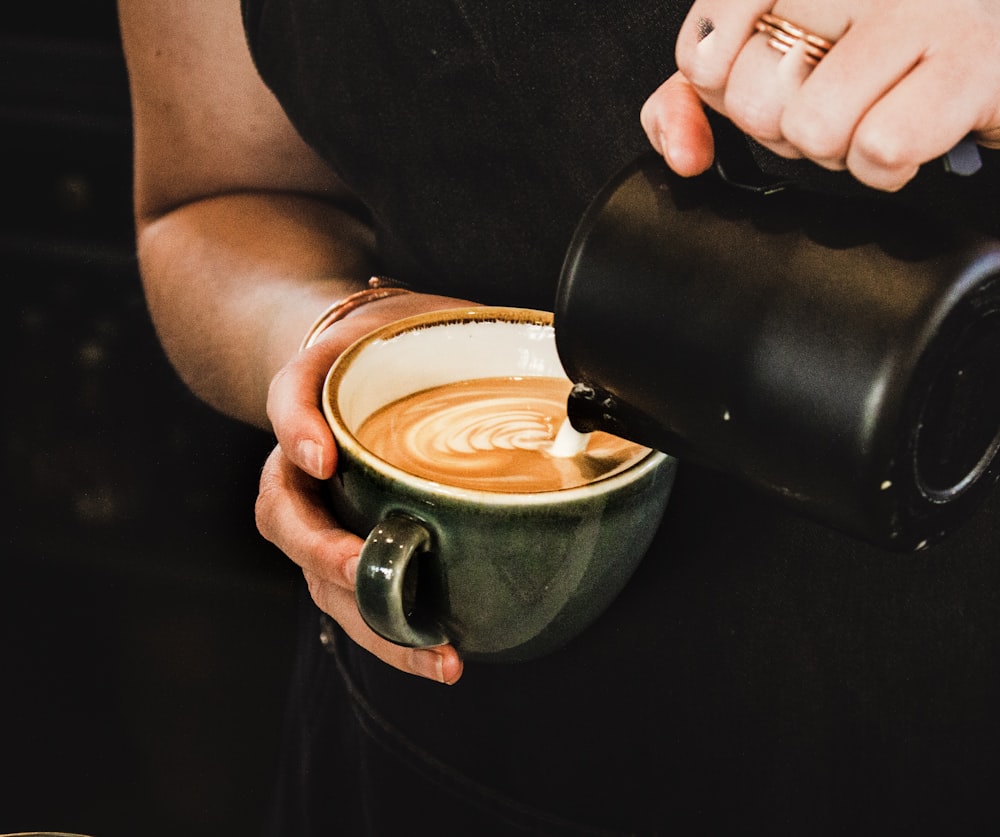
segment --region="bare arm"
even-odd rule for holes
[[[271,378],[296,351],[304,331],[326,304],[361,286],[371,271],[371,234],[351,212],[352,200],[327,167],[300,138],[255,72],[243,35],[238,0],[120,0],[120,17],[132,92],[135,133],[135,196],[140,266],[149,306],[163,345],[182,378],[195,393],[225,413],[266,428],[265,399]]]
[[[326,305],[363,286],[374,265],[372,233],[353,212],[355,202],[320,159],[305,145],[255,71],[244,38],[238,0],[119,0],[121,25],[132,90],[135,137],[135,198],[140,266],[149,306],[163,346],[185,382],[201,398],[231,416],[274,430],[279,442],[263,469],[256,511],[259,530],[301,567],[315,603],[334,618],[355,641],[396,668],[440,681],[455,682],[463,667],[453,646],[414,650],[390,644],[369,630],[358,613],[353,592],[360,538],[342,529],[329,515],[319,482],[333,475],[337,448],[318,405],[320,387],[331,362],[350,341],[385,322],[410,314],[459,304],[455,299],[408,293],[365,305],[325,331],[314,348],[299,353],[300,340]]]

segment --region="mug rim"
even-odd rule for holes
[[[385,477],[405,484],[414,490],[465,502],[514,507],[565,505],[610,493],[640,480],[671,457],[652,448],[640,459],[624,470],[580,486],[535,492],[501,492],[455,486],[415,475],[374,454],[359,441],[342,416],[339,407],[331,396],[354,359],[370,345],[388,341],[403,334],[424,329],[462,323],[493,322],[532,325],[553,328],[553,314],[543,310],[503,306],[482,306],[445,309],[419,314],[393,321],[359,338],[339,355],[327,373],[322,391],[322,409],[339,449],[346,449],[352,457],[370,470]]]

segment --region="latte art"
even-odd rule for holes
[[[432,413],[408,426],[407,445],[416,451],[422,451],[425,456],[472,453],[497,450],[538,450],[549,444],[552,437],[551,406],[546,401],[525,405],[523,399],[508,397],[487,399],[473,403],[441,404],[441,411]],[[437,405],[431,400],[427,405],[432,409]]]
[[[424,390],[382,407],[366,420],[357,431],[358,440],[379,457],[412,474],[444,484],[488,491],[523,493],[556,490],[582,485],[618,473],[643,457],[649,450],[605,433],[593,433],[586,450],[574,457],[552,457],[548,452],[565,417],[570,382],[559,378],[482,378]]]

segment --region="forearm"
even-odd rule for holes
[[[190,202],[153,219],[140,219],[138,240],[140,267],[150,311],[163,346],[182,379],[195,394],[222,412],[261,427],[269,427],[264,405],[273,374],[296,352],[305,331],[327,304],[359,288],[373,271],[372,238],[369,229],[346,210],[316,197],[263,192],[228,194]]]

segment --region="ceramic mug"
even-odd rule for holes
[[[470,308],[429,313],[390,324],[358,341],[341,355],[327,375],[322,403],[339,448],[338,472],[330,482],[333,511],[345,526],[366,539],[357,572],[356,599],[363,618],[378,634],[398,644],[417,648],[452,642],[467,659],[521,660],[539,656],[562,646],[596,618],[619,593],[648,548],[671,490],[677,461],[659,452],[642,450],[636,462],[615,473],[577,487],[516,493],[451,485],[446,481],[416,475],[373,453],[357,439],[358,428],[373,413],[396,400],[433,387],[479,379],[535,377],[565,378],[555,345],[551,313],[509,308]]]

